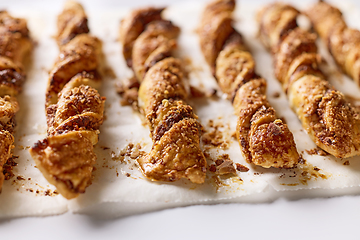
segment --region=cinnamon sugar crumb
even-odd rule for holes
[[[249,168],[239,163],[235,163],[236,165],[236,170],[242,172],[248,172],[249,170]]]
[[[279,92],[275,92],[272,96],[274,98],[279,98],[280,97],[280,93]]]
[[[17,162],[16,164],[15,159],[19,158],[19,156],[17,156],[13,155],[12,157],[7,160],[7,161],[3,166],[3,172],[5,180],[8,180],[12,178],[13,176],[14,178],[14,173],[12,172],[13,168],[13,167],[17,166]]]
[[[236,170],[234,166],[233,161],[230,159],[228,154],[219,155],[217,159],[212,159],[209,154],[205,154],[206,159],[213,162],[212,164],[209,164],[209,171],[214,173],[218,175],[232,174],[236,174]]]
[[[211,128],[215,128],[211,131],[203,133],[202,140],[205,145],[211,145],[216,147],[219,146],[220,148],[227,149],[229,146],[229,141],[223,139],[223,134],[219,129],[220,127],[224,127],[223,126],[222,124],[215,125],[213,121],[214,120],[209,120],[208,126]]]
[[[139,111],[138,102],[138,92],[140,85],[138,81],[135,77],[131,77],[133,78],[127,79],[124,83],[120,81],[116,83],[116,90],[118,94],[122,97],[122,99],[119,103],[123,106],[132,106],[132,107],[135,111]]]
[[[306,150],[306,152],[310,155],[315,155],[326,156],[330,154],[326,152],[325,151],[318,147],[310,150]]]
[[[120,151],[118,155],[113,151],[111,151],[111,156],[112,160],[116,161],[120,161],[122,163],[126,163],[124,164],[130,163],[130,160],[128,158],[128,162],[124,159],[127,157],[131,158],[131,159],[135,160],[145,155],[146,153],[145,151],[141,151],[141,146],[138,142],[135,146],[133,143],[130,143]]]

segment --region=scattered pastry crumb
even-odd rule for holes
[[[301,164],[299,160],[299,163],[296,168],[301,172],[298,173],[300,173],[298,177],[301,184],[306,185],[309,180],[313,178],[315,179],[318,178],[326,179],[328,178],[325,174],[321,173],[320,174],[321,169],[311,164],[306,162],[306,160],[302,159]]]
[[[216,171],[216,166],[213,164],[209,166],[209,171],[215,173]]]
[[[24,177],[19,175],[18,177],[17,175],[17,180],[24,181],[22,180],[26,180]]]
[[[228,139],[224,139],[222,131],[221,131],[218,129],[224,127],[224,125],[222,123],[216,124],[215,125],[213,120],[209,120],[208,125],[209,128],[213,128],[213,130],[209,131],[205,131],[205,132],[202,137],[202,141],[204,145],[210,145],[215,147],[219,147],[223,149],[227,149],[229,146],[229,141]]]
[[[112,150],[110,154],[113,161],[118,161],[122,164],[129,164],[128,168],[130,169],[128,170],[134,170],[134,168],[138,168],[139,167],[137,161],[140,158],[146,155],[146,152],[141,150],[142,148],[140,144],[129,143],[129,144],[124,147],[124,148],[120,150],[119,154],[117,154],[113,151]],[[115,166],[110,166],[104,162],[103,167],[111,169],[115,169]],[[121,173],[128,177],[131,177],[130,173],[127,173],[122,170],[121,169]],[[119,173],[117,169],[116,170],[116,175],[118,178],[119,174]]]
[[[350,162],[348,160],[344,162],[343,165],[350,165]]]
[[[138,102],[138,92],[140,85],[138,81],[135,77],[131,77],[133,78],[128,79],[125,81],[119,81],[117,82],[115,87],[117,92],[121,97],[122,98],[120,102],[121,106],[131,106],[135,111],[139,111]]]
[[[272,96],[274,98],[279,98],[280,97],[280,93],[279,92],[275,92]]]
[[[318,147],[315,148],[310,150],[306,150],[306,152],[310,155],[315,155],[326,156],[330,154]]]
[[[56,190],[52,191],[49,189],[47,189],[44,193],[45,196],[49,196],[53,197],[59,194]]]
[[[235,174],[236,172],[234,165],[232,160],[230,159],[228,154],[222,154],[224,155],[220,155],[215,161],[215,164],[217,169],[217,173],[220,175],[229,174]]]
[[[13,176],[14,178],[13,167],[17,166],[17,162],[16,164],[15,159],[19,158],[19,156],[17,156],[13,155],[12,157],[7,160],[7,161],[3,166],[3,173],[6,181],[7,180],[8,180],[12,178]]]
[[[249,170],[249,168],[239,163],[235,163],[236,165],[236,170],[240,172],[248,172]]]
[[[223,154],[219,156],[215,159],[211,158],[210,154],[205,151],[204,155],[205,155],[206,158],[210,163],[208,167],[208,170],[213,173],[219,175],[232,174],[236,174],[236,169],[235,169],[233,161],[230,158],[228,154]]]
[[[113,151],[111,151],[110,155],[111,153],[111,159],[115,161],[119,161],[126,164],[127,163],[123,161],[124,159],[125,158],[120,155],[115,155],[117,154]]]
[[[122,98],[121,102],[120,102],[122,106],[131,106],[134,110],[138,111],[138,89],[132,88],[134,89],[130,89],[126,90],[122,96]]]

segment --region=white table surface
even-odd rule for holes
[[[8,220],[0,220],[0,239],[138,239],[266,239],[360,239],[359,227],[360,219],[360,195],[345,196],[326,198],[303,198],[298,194],[293,198],[289,192],[289,197],[278,199],[270,203],[252,204],[231,204],[201,205],[171,209],[114,219],[101,219],[86,215],[77,215],[69,213],[58,216],[39,218],[24,218]],[[180,0],[173,1],[169,0],[122,0],[118,1],[112,0],[105,3],[116,6],[133,7],[155,4],[159,5],[180,2]],[[16,7],[33,2],[20,0],[1,0],[0,8],[9,8],[14,11]],[[60,10],[63,2],[37,1],[38,7],[45,10],[56,5]],[[93,8],[100,8],[104,5],[104,1],[86,1],[87,6]],[[261,4],[267,1],[261,0],[256,0]],[[359,8],[360,3],[353,0]]]

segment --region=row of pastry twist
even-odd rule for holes
[[[336,62],[346,74],[348,74],[360,87],[360,30],[349,28],[345,22],[339,9],[323,1],[320,1],[309,9],[304,13],[308,16],[312,23],[314,28],[325,43]]]
[[[287,94],[290,105],[300,120],[304,128],[315,143],[322,149],[336,157],[345,158],[360,154],[360,120],[359,115],[350,103],[345,99],[344,95],[333,87],[325,78],[319,67],[321,57],[317,54],[316,35],[308,31],[301,28],[297,25],[297,18],[300,13],[297,9],[289,5],[280,3],[274,3],[265,7],[258,12],[257,19],[260,25],[260,37],[265,46],[273,52],[274,60],[275,75],[282,85],[284,90]]]
[[[163,8],[143,8],[131,12],[121,22],[120,35],[124,57],[139,83],[139,105],[146,118],[153,142],[152,150],[138,161],[143,174],[149,179],[159,181],[173,181],[186,178],[195,183],[204,183],[206,174],[206,160],[200,146],[201,128],[193,109],[187,102],[188,93],[184,80],[185,74],[181,62],[174,54],[180,29],[171,22],[162,18]],[[104,104],[105,100],[97,91],[101,83],[101,67],[102,57],[100,40],[88,34],[87,17],[81,5],[74,2],[67,2],[64,11],[58,16],[58,33],[56,37],[60,53],[50,74],[46,95],[47,137],[34,145],[30,150],[37,166],[47,180],[56,187],[60,194],[69,199],[85,192],[85,188],[91,184],[91,177],[96,158],[93,147],[98,141],[99,128],[103,121]],[[360,124],[359,115],[341,93],[333,88],[326,80],[319,68],[319,60],[314,35],[298,27],[296,19],[300,12],[287,4],[276,3],[267,6],[258,13],[261,40],[274,54],[275,74],[288,96],[290,104],[301,121],[304,128],[317,145],[336,157],[348,157],[360,154]],[[293,137],[286,124],[276,118],[276,114],[266,97],[266,81],[255,73],[255,62],[242,37],[232,25],[232,13],[235,7],[235,0],[215,0],[205,7],[198,31],[202,51],[222,91],[228,95],[233,104],[235,113],[238,117],[237,136],[243,155],[248,162],[265,167],[290,168],[296,166],[299,158]],[[0,169],[11,156],[13,141],[14,115],[19,107],[14,97],[20,90],[24,78],[23,63],[32,46],[25,21],[11,17],[5,12],[0,12],[0,81],[0,136],[2,143],[0,149]],[[351,52],[340,48],[333,35],[341,30],[346,42],[346,25],[329,28],[335,17],[330,20],[312,17],[315,27],[321,35],[328,39],[328,46],[340,66],[358,82],[358,73],[355,67],[358,60]],[[341,15],[330,7],[324,7],[323,12],[331,12],[335,16]],[[3,180],[2,170],[0,172],[0,187]]]
[[[85,188],[91,184],[93,167],[96,161],[96,156],[93,147],[98,141],[99,128],[104,118],[104,106],[105,98],[100,96],[97,90],[101,83],[100,73],[102,60],[101,41],[88,33],[87,17],[81,5],[75,2],[67,2],[63,11],[58,17],[57,25],[58,31],[56,38],[59,47],[60,53],[50,73],[46,94],[46,116],[48,128],[46,138],[38,142],[30,149],[30,153],[37,166],[49,183],[53,184],[61,195],[68,199],[76,197],[81,193],[85,193]]]
[[[246,47],[243,38],[232,26],[232,13],[235,7],[235,0],[216,0],[207,5],[202,16],[199,31],[201,49],[205,58],[210,66],[217,81],[222,91],[228,95],[233,103],[235,113],[238,117],[236,135],[244,157],[246,161],[267,168],[271,167],[290,168],[294,167],[298,163],[299,157],[296,148],[293,136],[286,125],[280,119],[276,118],[276,113],[269,103],[266,97],[266,81],[255,73],[255,63],[253,57]]]
[[[186,178],[195,183],[201,183],[205,182],[206,160],[200,146],[200,125],[192,108],[186,101],[188,94],[186,90],[184,79],[184,71],[180,61],[172,55],[176,44],[180,29],[171,22],[163,19],[161,15],[163,8],[144,8],[133,11],[122,20],[120,31],[120,40],[123,45],[123,53],[128,66],[132,68],[137,79],[140,83],[139,94],[139,106],[143,109],[151,134],[153,145],[151,151],[143,158],[138,161],[141,169],[145,176],[152,180],[173,181]]]

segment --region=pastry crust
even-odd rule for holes
[[[16,97],[21,91],[24,80],[25,80],[24,65],[31,50],[33,44],[29,36],[29,32],[26,21],[25,19],[17,18],[12,17],[7,11],[1,11],[0,14],[0,144],[0,193],[4,181],[3,166],[12,155],[11,151],[13,147],[14,140],[13,133],[15,125],[15,114],[19,109],[19,105],[16,99]]]
[[[61,53],[55,63],[53,68],[50,73],[49,81],[46,94],[46,107],[56,103],[58,99],[58,94],[61,90],[70,80],[75,75],[84,71],[87,72],[93,72],[94,75],[98,75],[97,73],[100,68],[102,57],[101,51],[102,45],[99,39],[88,34],[80,34],[73,38],[72,40],[61,47]],[[94,81],[99,83],[94,86],[99,87],[100,85],[100,78],[95,76]]]
[[[290,168],[295,167],[298,162],[299,157],[293,137],[287,126],[281,120],[276,118],[275,111],[270,105],[266,97],[266,81],[255,74],[255,63],[251,53],[247,50],[242,37],[232,26],[232,13],[235,7],[235,0],[216,0],[207,5],[202,15],[200,27],[198,28],[200,39],[201,48],[204,56],[213,70],[217,81],[222,91],[228,95],[233,102],[235,113],[238,117],[237,129],[236,132],[242,153],[247,162],[267,168],[273,167],[280,168]]]
[[[306,11],[306,12],[312,23],[315,29],[326,44],[331,54],[334,58],[336,62],[342,69],[349,76],[360,86],[360,30],[349,28],[346,24],[339,9],[325,2],[319,2]]]
[[[163,20],[158,20],[149,23],[144,30],[136,40],[133,47],[132,65],[135,75],[137,79],[143,79],[147,71],[155,64],[160,60],[171,56],[173,51],[176,46],[176,39],[180,33],[180,29],[169,21]]]
[[[234,31],[232,24],[232,13],[235,8],[235,1],[229,0],[222,1],[215,1],[209,4],[205,7],[198,31],[200,38],[200,43],[201,49],[207,62],[211,68],[215,75],[215,63],[218,55],[223,47],[225,42]]]
[[[123,46],[123,55],[125,59],[128,66],[132,68],[132,49],[135,41],[144,30],[147,24],[153,21],[160,20],[162,19],[161,14],[164,8],[159,8],[150,7],[146,8],[143,8],[132,11],[128,16],[121,21],[119,34],[119,38]]]
[[[68,1],[65,5],[62,13],[58,17],[57,22],[57,26],[58,32],[56,38],[57,42],[60,48],[67,43],[75,37],[80,34],[89,32],[87,21],[87,17],[85,12],[82,6],[76,2],[72,1]]]
[[[360,119],[358,114],[346,99],[342,93],[334,89],[325,79],[323,74],[318,67],[320,59],[317,53],[317,48],[315,42],[317,36],[299,28],[296,24],[296,18],[299,13],[296,9],[291,6],[279,3],[275,3],[267,6],[259,11],[257,18],[260,25],[260,35],[264,45],[270,47],[274,55],[275,75],[282,84],[287,94],[290,105],[301,121],[304,128],[315,143],[325,151],[339,158],[346,158],[360,154]]]
[[[136,76],[141,84],[139,90],[139,105],[144,111],[153,141],[152,150],[144,157],[137,160],[144,175],[151,180],[172,182],[185,177],[192,182],[201,184],[205,181],[206,165],[206,160],[200,148],[200,125],[191,106],[186,103],[187,92],[184,85],[184,73],[180,61],[172,56],[172,51],[176,46],[176,39],[179,34],[179,28],[170,22],[161,18],[160,14],[163,9],[146,8],[133,11],[122,22],[120,36],[124,49],[124,57],[130,62]],[[132,48],[132,54],[128,55],[127,48]],[[128,26],[137,26],[132,28]]]
[[[68,199],[77,197],[80,193],[84,193],[87,186],[91,184],[92,173],[96,158],[93,147],[98,141],[99,128],[103,122],[105,98],[100,96],[97,90],[101,83],[99,71],[102,59],[100,40],[83,32],[88,32],[86,15],[81,5],[74,2],[67,2],[63,11],[58,18],[58,32],[57,39],[60,50],[60,55],[51,71],[46,96],[46,114],[48,129],[48,137],[38,142],[30,149],[30,153],[38,168],[49,182],[55,186],[60,194]]]

